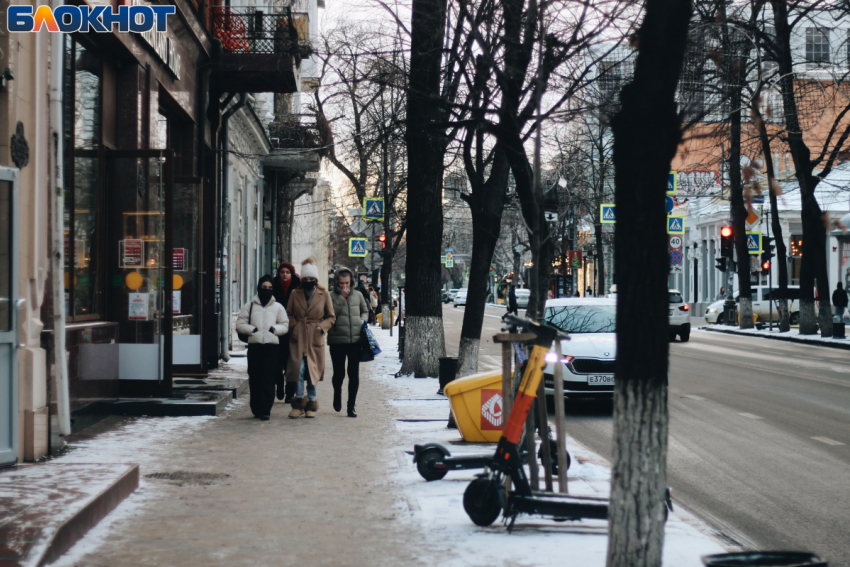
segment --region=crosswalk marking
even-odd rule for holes
[[[845,445],[844,443],[828,438],[824,437],[812,437],[812,439],[816,440],[829,445],[836,446],[841,446]]]
[[[739,413],[739,415],[752,419],[762,419],[761,417],[750,413],[742,412],[744,413]]]
[[[699,401],[703,401],[706,399],[702,397],[697,395],[685,395],[686,398],[688,398]]]

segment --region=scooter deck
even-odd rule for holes
[[[550,494],[529,496],[522,496],[512,492],[509,496],[508,508],[518,513],[533,514],[561,518],[578,519],[583,518],[608,520],[608,501],[604,499],[587,499],[579,497],[563,497],[568,495],[554,496]]]

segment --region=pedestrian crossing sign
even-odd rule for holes
[[[363,219],[367,221],[384,221],[384,202],[383,198],[373,197],[364,197],[363,212]]]
[[[677,171],[670,171],[668,174],[668,180],[666,194],[676,194],[677,190]]]
[[[367,253],[367,238],[353,237],[349,239],[349,246],[348,255],[351,257],[366,257]]]
[[[684,235],[685,231],[685,218],[678,216],[668,216],[668,234]]]
[[[755,232],[746,232],[748,254],[752,255],[757,255],[762,253],[762,233],[757,231]]]
[[[447,261],[447,259],[446,255],[442,255],[441,258],[441,264],[445,265]]]
[[[612,224],[616,222],[615,211],[615,204],[600,204],[600,223],[605,224]]]
[[[446,268],[453,268],[454,266],[454,261],[452,257],[446,259],[446,265],[445,263]]]

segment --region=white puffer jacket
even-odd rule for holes
[[[260,305],[259,295],[255,295],[252,302],[246,303],[241,309],[236,322],[236,328],[239,333],[249,335],[248,344],[279,344],[278,337],[287,334],[289,323],[285,308],[272,297],[265,306]],[[251,310],[251,322],[247,321]],[[254,332],[255,326],[259,331]],[[274,332],[269,332],[272,327]]]

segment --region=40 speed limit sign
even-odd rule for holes
[[[683,240],[681,236],[673,235],[669,237],[669,245],[671,249],[676,250],[682,247],[683,243]]]

